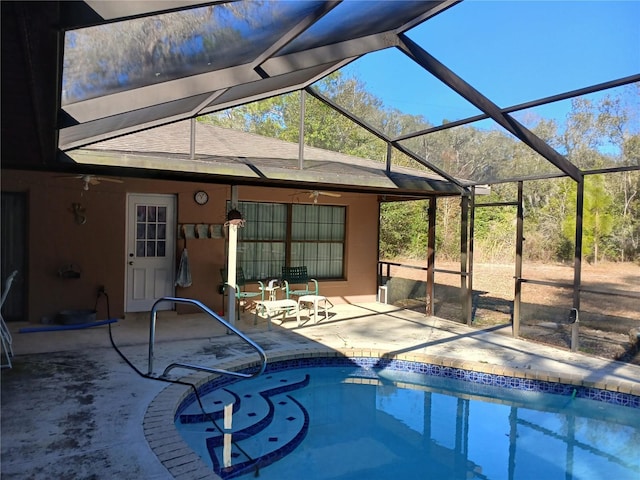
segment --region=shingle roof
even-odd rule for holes
[[[460,193],[453,184],[432,173],[411,168],[395,167],[389,173],[383,163],[305,145],[303,169],[299,168],[299,144],[245,132],[195,122],[195,150],[191,155],[191,121],[182,121],[120,137],[107,140],[70,152],[70,156],[78,162],[106,165],[124,165],[132,167],[186,172],[252,179],[268,184],[274,182],[303,182],[337,187],[366,189],[371,188],[390,190],[400,193]]]

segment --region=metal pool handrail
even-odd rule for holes
[[[167,297],[162,297],[155,302],[151,311],[149,347],[148,370],[148,374],[152,376],[153,370],[154,346],[155,338],[155,327],[157,315],[157,309],[159,305],[164,302],[169,302],[189,304],[196,306],[215,320],[222,324],[230,331],[238,336],[255,350],[261,358],[261,365],[258,371],[251,374],[195,365],[180,363],[173,363],[166,367],[163,373],[165,377],[172,368],[182,368],[243,378],[250,378],[258,376],[262,374],[266,368],[267,358],[263,349],[258,345],[202,303],[196,300],[187,298]]]

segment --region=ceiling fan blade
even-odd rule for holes
[[[58,175],[54,178],[69,179],[79,179],[83,178],[83,175]]]
[[[102,177],[94,177],[96,180],[122,184],[123,183],[125,183],[122,180],[118,179]]]
[[[89,190],[89,185],[94,186],[99,185],[102,181],[116,183],[124,183],[122,180],[113,178],[101,177],[91,174],[79,174],[75,175],[61,175],[56,178],[76,179],[79,180],[83,183],[83,190]]]
[[[309,198],[313,198],[313,202],[315,205],[318,201],[318,198],[320,195],[334,197],[341,197],[341,194],[339,193],[323,191],[314,190],[312,191],[307,191],[305,192],[309,192]]]
[[[341,197],[341,193],[329,192],[330,191],[306,190],[308,191],[304,191],[309,193],[309,198],[317,197],[320,195],[330,196],[335,197]]]

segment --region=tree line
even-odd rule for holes
[[[633,84],[594,99],[579,97],[573,99],[565,122],[528,115],[518,119],[584,172],[597,172],[615,167],[620,171],[584,175],[583,255],[586,261],[640,261],[640,121],[634,100],[640,96],[640,84]],[[523,179],[525,244],[524,258],[535,261],[556,262],[571,261],[574,251],[576,212],[576,184],[571,178],[554,176],[559,172],[552,164],[515,138],[499,129],[470,124],[437,131],[401,141],[404,147],[456,178],[492,186],[490,196],[476,196],[476,203],[511,202],[517,199],[517,183],[512,179]],[[434,128],[424,116],[406,114],[384,105],[383,101],[367,91],[364,83],[358,78],[337,72],[316,83],[313,89],[392,138],[408,133]],[[306,95],[304,138],[306,145],[385,162],[387,153],[386,143],[314,97]],[[201,121],[294,142],[299,139],[300,92],[279,96],[201,117]],[[381,205],[380,249],[382,259],[407,258],[425,258],[427,249],[427,200],[389,203]],[[474,257],[479,262],[512,261],[515,254],[515,206],[475,208]],[[460,198],[439,198],[437,202],[436,248],[440,259],[459,260]],[[392,154],[392,164],[427,169],[395,148]]]

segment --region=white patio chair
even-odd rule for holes
[[[12,337],[10,331],[5,322],[3,316],[2,318],[1,310],[7,297],[13,282],[18,273],[17,269],[6,279],[5,284],[0,300],[0,337],[2,349],[6,358],[7,362],[0,365],[1,368],[12,368],[11,357],[13,356],[12,341]]]

